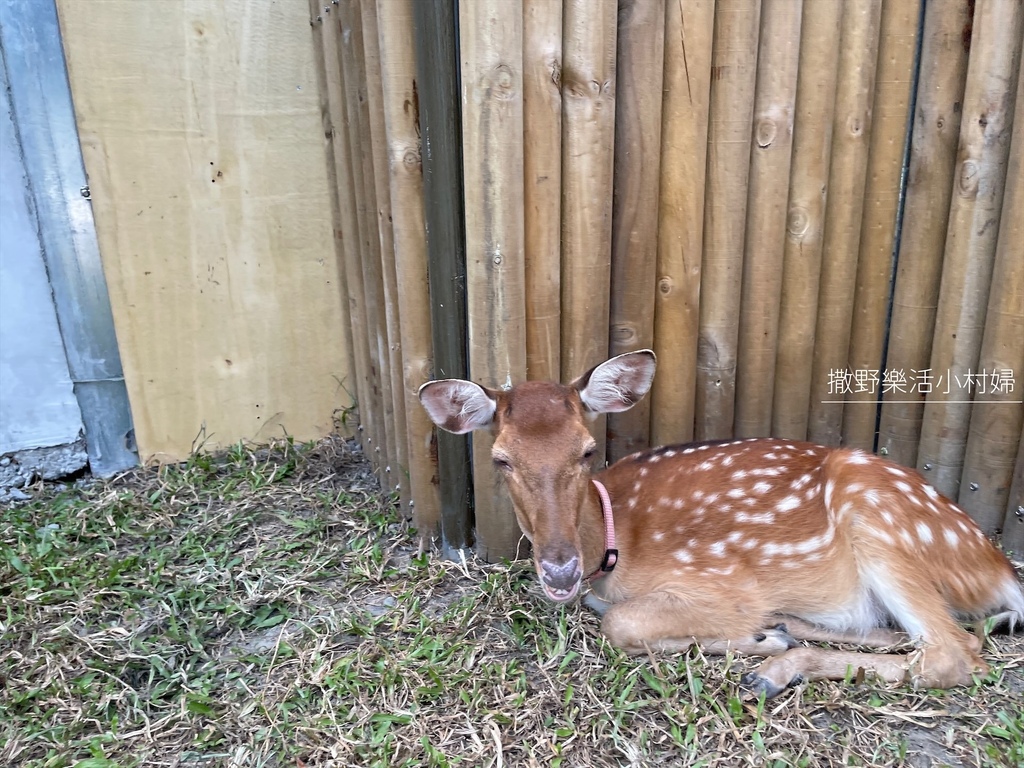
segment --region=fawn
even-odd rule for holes
[[[769,657],[742,681],[754,692],[772,697],[801,680],[840,679],[861,668],[887,681],[942,688],[969,683],[973,673],[985,670],[980,639],[958,623],[996,615],[1012,627],[1024,618],[1024,590],[1008,560],[964,511],[938,493],[916,472],[865,452],[779,439],[751,439],[662,447],[634,454],[593,475],[590,471],[596,445],[585,423],[589,415],[627,410],[649,391],[657,365],[653,351],[643,350],[611,358],[567,386],[552,382],[524,382],[504,392],[455,379],[431,381],[420,387],[419,398],[436,425],[455,434],[488,427],[494,432],[493,459],[505,479],[521,529],[533,545],[534,564],[545,595],[553,601],[571,601],[589,580],[586,603],[603,615],[601,628],[612,644],[634,655],[648,650],[681,651],[696,643],[709,653],[741,652]],[[851,652],[799,645],[798,640],[856,644],[880,649],[908,640],[918,647],[910,654]]]

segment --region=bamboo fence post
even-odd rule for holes
[[[825,218],[841,35],[842,4],[818,0],[805,3],[802,24],[795,120],[779,315],[779,325],[772,412],[772,435],[795,440],[806,440],[811,391],[811,376]]]
[[[347,278],[345,270],[345,248],[342,224],[340,181],[337,168],[340,161],[335,158],[335,114],[328,89],[327,65],[323,39],[324,29],[322,17],[318,20],[320,6],[318,0],[311,0],[310,7],[317,81],[321,105],[321,115],[324,134],[324,146],[332,219],[332,236],[334,247],[339,291],[348,310],[342,313],[343,331],[347,351],[346,370],[350,372],[351,382],[342,381],[342,386],[353,402],[357,403],[357,392],[349,391],[348,387],[356,388],[357,375],[352,334],[352,308],[349,298]],[[348,427],[342,418],[341,428],[344,433]],[[361,435],[358,430],[354,430],[357,437]]]
[[[903,170],[909,139],[908,123],[921,4],[902,0],[885,0],[883,6],[864,212],[861,233],[848,364],[856,380],[844,412],[842,425],[843,445],[870,451],[874,449],[881,388],[884,351]]]
[[[402,365],[402,390],[405,400],[408,453],[408,484],[413,502],[413,523],[419,535],[422,548],[440,533],[440,502],[432,423],[417,397],[418,387],[432,375],[432,344],[427,269],[427,248],[423,204],[423,185],[412,3],[417,0],[377,0],[384,113],[392,206],[393,229]]]
[[[712,79],[709,110],[699,334],[696,376],[695,437],[700,440],[731,437],[734,420],[739,308],[742,282],[743,239],[746,221],[747,192],[761,2],[757,0],[717,0],[712,57]]]
[[[608,337],[615,112],[615,68],[617,24],[616,0],[564,0],[562,94],[562,181],[561,362],[563,381],[572,380],[608,357]],[[591,427],[598,445],[598,455],[603,456],[605,444],[605,419],[597,417]]]
[[[562,0],[523,0],[523,43],[524,203],[527,378],[559,381],[561,374],[560,360],[561,172],[561,140]]]
[[[840,372],[846,372],[853,310],[854,292],[872,123],[872,110],[881,14],[881,0],[843,4],[842,37],[826,210],[823,254],[813,358],[808,436],[812,441],[832,446],[839,445],[844,407],[842,401],[848,399],[846,389],[835,386]]]
[[[651,443],[658,446],[693,440],[703,229],[704,195],[715,0],[696,0],[686,3],[666,2],[662,123],[654,345],[660,366],[651,392]]]
[[[387,139],[385,133],[381,58],[376,0],[361,0],[362,37],[365,62],[373,173],[377,206],[375,212],[379,241],[385,322],[385,349],[393,418],[393,444],[390,455],[390,465],[385,468],[385,476],[390,479],[390,489],[398,492],[400,509],[405,516],[410,515],[412,498],[407,478],[408,466],[408,450],[406,412],[402,371],[401,338],[396,265],[394,255],[393,219],[388,162]]]
[[[365,454],[376,470],[377,458],[372,449],[372,437],[375,433],[377,415],[372,406],[372,367],[370,362],[365,299],[360,255],[358,213],[356,203],[356,190],[349,147],[348,120],[339,50],[340,24],[337,14],[324,14],[318,2],[311,0],[311,11],[314,22],[314,34],[320,36],[320,45],[324,58],[324,73],[327,102],[330,118],[335,177],[337,184],[339,229],[335,237],[340,236],[343,254],[343,263],[353,344],[355,391],[358,415],[357,436]]]
[[[971,411],[968,374],[977,370],[986,308],[992,276],[1004,187],[1015,96],[1013,83],[1019,69],[1024,21],[1024,5],[1014,0],[997,0],[977,6],[974,19],[971,57],[968,65],[953,199],[951,204],[930,364],[933,388],[927,395],[917,465],[937,489],[953,498],[957,498]]]
[[[394,443],[393,404],[386,341],[387,333],[379,236],[376,218],[376,196],[372,158],[370,149],[372,140],[366,92],[367,88],[359,0],[341,0],[336,8],[341,28],[341,55],[348,114],[349,138],[356,203],[359,219],[359,233],[373,389],[371,393],[371,405],[377,415],[377,428],[370,451],[376,458],[378,474],[382,487],[389,487],[387,471],[395,452]]]
[[[523,9],[521,0],[477,0],[459,5],[460,56],[461,65],[468,319],[471,375],[475,381],[508,389],[526,376],[523,168],[522,32]],[[515,558],[521,536],[510,501],[491,457],[492,438],[482,431],[474,436],[473,447],[477,550],[486,562]]]
[[[1024,373],[1024,76],[1018,73],[1015,113],[996,252],[977,373],[981,378],[974,394],[978,399],[973,405],[959,496],[960,503],[989,534],[1003,527],[1015,459],[1024,419],[1024,383],[1021,378]]]
[[[664,63],[665,13],[663,0],[619,0],[617,42],[614,156],[609,353],[615,355],[653,346],[657,255],[657,236]],[[631,409],[608,417],[608,461],[613,462],[650,445],[651,400],[645,397]]]
[[[793,129],[798,73],[802,4],[786,0],[763,0],[762,4],[752,131],[745,240],[740,305],[734,431],[735,437],[757,437],[770,435],[786,232],[786,208],[791,166]]]
[[[911,384],[916,372],[928,368],[940,280],[961,116],[961,104],[967,65],[972,5],[960,0],[929,0],[925,13],[909,165],[886,357],[888,384],[884,383],[878,444],[880,453],[906,466],[916,466],[924,396]]]
[[[1024,431],[1020,437],[1016,462],[1013,471],[1012,479],[1009,491],[1002,536],[1002,544],[1004,549],[1015,554],[1019,560],[1024,554]]]
[[[428,234],[428,270],[433,357],[433,375],[438,378],[466,378],[468,374],[466,359],[465,251],[462,192],[461,145],[455,30],[457,20],[454,0],[412,1],[416,40],[416,76],[422,149],[424,217]],[[435,429],[440,492],[443,545],[447,556],[453,557],[470,544],[470,476],[468,442],[465,437]]]

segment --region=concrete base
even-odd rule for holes
[[[0,456],[0,502],[10,500],[22,500],[28,496],[17,490],[37,480],[58,480],[80,471],[89,463],[84,439],[70,444],[50,447],[22,450]]]

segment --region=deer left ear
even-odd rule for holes
[[[420,387],[418,394],[420,400],[431,419],[439,427],[455,434],[462,434],[491,425],[496,410],[497,402],[488,390],[472,382],[459,379],[447,379],[427,382]]]
[[[656,356],[652,350],[639,350],[614,357],[592,369],[574,382],[572,386],[578,390],[583,404],[588,411],[599,413],[613,413],[628,410],[650,390],[656,369]]]

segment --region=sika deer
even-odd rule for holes
[[[666,447],[635,454],[592,476],[595,444],[584,422],[589,414],[625,411],[649,391],[656,365],[654,353],[646,350],[614,357],[567,386],[549,382],[526,382],[502,392],[459,379],[427,382],[418,396],[437,425],[456,434],[489,427],[494,433],[493,459],[505,478],[521,528],[533,544],[535,566],[544,592],[552,601],[569,601],[590,581],[586,603],[603,614],[602,630],[613,644],[631,653],[684,650],[695,641],[710,653],[739,652],[770,656],[744,683],[772,697],[802,679],[841,679],[860,667],[888,681],[927,687],[947,687],[969,683],[973,672],[984,670],[979,639],[957,623],[1002,612],[1012,626],[1024,617],[1024,592],[1010,563],[963,510],[931,488],[918,473],[864,452],[776,439],[755,439]],[[912,654],[862,653],[798,646],[797,639],[881,647],[898,644],[903,636],[889,628],[900,628],[919,648]]]

